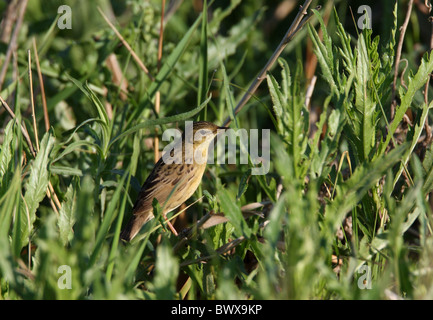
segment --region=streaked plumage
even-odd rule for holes
[[[154,198],[157,199],[161,207],[164,207],[163,214],[167,213],[174,210],[191,197],[200,183],[206,167],[206,161],[202,164],[192,161],[185,161],[185,134],[182,134],[182,141],[177,141],[182,144],[182,159],[180,164],[173,163],[169,164],[165,163],[161,157],[144,183],[133,208],[133,215],[121,234],[121,238],[127,241],[132,240],[140,230],[145,223],[154,217],[152,203]],[[209,129],[209,134],[204,137],[202,141],[194,141],[193,146],[193,151],[197,150],[197,147],[204,147],[202,155],[207,159],[207,150],[210,143],[217,133],[217,129],[226,129],[217,126],[209,122],[202,121],[193,123],[193,134],[202,129]],[[176,188],[170,198],[169,196],[175,186]]]

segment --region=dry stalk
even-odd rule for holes
[[[33,47],[35,56],[35,60],[37,69],[38,77],[41,91],[41,95],[43,108],[44,116],[45,129],[46,133],[50,128],[50,125],[49,116],[47,108],[47,104],[46,100],[45,91],[43,79],[40,66],[39,59],[36,42],[35,38],[33,38]]]
[[[409,21],[412,9],[413,4],[413,0],[409,0],[408,6],[408,10],[407,10],[404,22],[400,29],[400,33],[399,40],[396,53],[395,67],[394,74],[394,78],[392,87],[391,106],[391,121],[393,121],[395,114],[395,109],[397,105],[396,96],[396,88],[397,84],[398,70],[401,58],[401,54],[404,38]]]
[[[266,77],[266,73],[270,70],[275,62],[281,54],[287,45],[294,37],[303,27],[307,22],[311,16],[311,13],[307,14],[307,10],[312,1],[313,0],[306,0],[300,8],[299,12],[275,51],[264,67],[254,80],[242,98],[237,105],[234,111],[234,115],[238,114],[254,94],[262,82]],[[226,119],[223,124],[223,126],[228,126],[232,120],[229,115]]]
[[[130,53],[133,58],[139,66],[145,73],[149,78],[152,82],[153,81],[155,80],[153,76],[152,76],[144,64],[125,39],[123,37],[117,29],[110,21],[100,8],[98,6],[98,9],[100,13],[106,22],[114,32],[119,39],[127,49]]]
[[[14,51],[16,50],[18,35],[21,28],[22,23],[28,0],[21,0],[19,7],[19,13],[11,39],[9,43],[5,58],[5,60],[0,71],[0,90],[1,90],[5,76],[6,76],[7,69],[9,65],[9,62],[11,58]]]

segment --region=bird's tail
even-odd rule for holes
[[[120,238],[124,240],[129,242],[130,241],[135,237],[142,227],[146,222],[153,218],[153,214],[149,213],[151,214],[145,214],[133,215],[125,227],[122,231],[120,235]]]

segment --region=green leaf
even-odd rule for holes
[[[149,87],[147,93],[140,102],[138,108],[135,109],[131,118],[133,120],[140,119],[143,112],[148,105],[152,100],[156,93],[160,88],[160,87],[166,80],[170,74],[175,68],[177,62],[186,50],[187,46],[191,39],[194,32],[202,20],[203,15],[201,13],[194,23],[186,33],[171,53],[166,59],[159,72],[156,76],[154,80]]]
[[[379,76],[380,80],[380,85],[378,88],[378,92],[386,93],[382,95],[382,104],[384,104],[391,90],[391,84],[393,80],[394,73],[392,72],[394,68],[395,50],[394,50],[396,42],[395,38],[397,27],[397,12],[398,2],[396,1],[394,5],[393,14],[393,24],[391,30],[388,32],[390,33],[388,41],[386,41],[383,50],[382,50],[380,59],[381,59]]]
[[[267,80],[269,91],[272,101],[273,105],[273,109],[275,113],[276,118],[278,127],[277,128],[278,131],[281,135],[284,131],[283,121],[284,113],[284,99],[282,94],[280,90],[279,91],[279,86],[275,78],[270,74],[267,75]]]
[[[99,116],[99,119],[107,126],[109,122],[108,116],[106,111],[103,105],[99,99],[90,88],[88,84],[86,83],[82,86],[81,82],[69,75],[66,75],[92,102],[93,105],[95,106]]]
[[[417,144],[423,130],[426,119],[428,115],[429,110],[433,107],[433,100],[428,106],[423,103],[422,110],[422,114],[418,117],[417,122],[414,129],[409,132],[407,139],[410,143],[409,147],[403,156],[401,160],[400,168],[395,176],[393,185],[395,186],[402,173],[410,158]],[[426,195],[430,190],[428,185],[424,184],[425,189],[424,190]]]
[[[248,182],[251,175],[251,169],[248,169],[242,176],[240,181],[239,186],[238,192],[236,198],[236,200],[239,200],[243,194],[244,194],[248,187]]]
[[[52,165],[50,165],[50,171],[53,175],[54,174],[65,176],[82,176],[83,174],[82,170],[78,169],[79,168],[74,168],[66,166]]]
[[[44,135],[40,144],[40,149],[35,159],[30,166],[30,175],[24,187],[25,191],[24,202],[24,210],[19,211],[21,215],[20,220],[20,245],[23,246],[28,242],[28,238],[33,228],[33,224],[36,218],[36,211],[38,208],[40,203],[45,197],[49,181],[50,171],[49,173],[48,166],[51,152],[53,148],[55,140],[50,131],[44,134]]]
[[[384,153],[399,124],[402,120],[407,110],[411,105],[413,100],[416,93],[426,82],[433,70],[433,52],[429,53],[431,54],[425,53],[417,72],[414,77],[409,80],[407,87],[407,91],[402,95],[400,106],[396,110],[394,119],[390,126],[388,134],[384,142],[380,142],[379,153],[380,154]]]
[[[212,33],[216,32],[220,25],[222,21],[232,13],[239,5],[242,1],[243,0],[230,0],[230,5],[223,10],[221,7],[215,8],[214,12],[213,13],[213,17],[210,23],[209,27]],[[215,27],[215,30],[211,30],[214,29]]]
[[[111,279],[112,273],[113,272],[115,259],[119,242],[122,224],[124,216],[126,203],[128,196],[127,191],[123,195],[122,201],[120,205],[119,212],[117,218],[117,222],[115,227],[113,241],[109,257],[110,264],[108,265],[106,274],[108,279]],[[129,186],[130,184],[132,172],[135,172],[136,170],[138,160],[138,156],[140,152],[139,136],[135,134],[133,144],[133,153],[131,158],[130,171],[129,169],[126,185]]]
[[[375,159],[371,162],[367,162],[356,168],[351,177],[341,185],[338,185],[335,199],[326,208],[325,220],[328,225],[328,228],[323,228],[329,232],[335,232],[340,225],[342,220],[349,210],[355,207],[362,199],[368,190],[373,187],[384,173],[399,161],[406,150],[407,145],[401,145],[385,155]]]
[[[430,192],[433,188],[433,148],[431,144],[430,147],[427,149],[423,163],[423,168],[425,172],[424,179],[424,183],[423,190],[426,193]]]
[[[326,39],[326,44],[322,43],[318,34],[316,30],[308,23],[308,31],[315,48],[315,53],[317,57],[318,61],[320,65],[323,77],[328,83],[331,89],[331,92],[338,92],[338,88],[333,75],[334,71],[334,56],[331,47],[332,43],[325,26],[322,18],[320,14],[316,10],[312,10],[318,19],[320,23],[324,41],[324,43]]]
[[[361,150],[357,150],[361,155],[363,160],[369,159],[370,152],[374,146],[376,137],[375,132],[375,121],[374,117],[375,105],[374,101],[370,97],[371,93],[369,81],[370,83],[372,76],[370,71],[372,67],[371,67],[365,39],[363,34],[361,34],[358,40],[357,50],[356,75],[354,84],[355,90],[355,106],[360,113],[361,122],[362,124],[360,129],[362,140]]]
[[[76,204],[77,184],[78,179],[73,179],[68,188],[65,195],[65,200],[62,205],[59,211],[59,217],[57,223],[59,228],[59,232],[60,238],[63,243],[63,245],[67,245],[70,240],[72,239],[73,235],[73,226],[75,222],[75,218],[74,213]]]
[[[102,103],[87,83],[83,86],[79,81],[68,75],[68,78],[85,94],[95,107],[98,113],[100,122],[96,122],[101,125],[102,131],[102,138],[100,138],[102,155],[104,159],[107,155],[109,147],[110,131],[110,122],[107,113],[103,104]]]
[[[283,218],[288,215],[286,206],[287,194],[283,193],[273,207],[270,213],[269,218],[269,223],[266,228],[264,234],[267,240],[269,241],[269,245],[274,249],[276,248],[280,235],[281,235]]]
[[[158,125],[182,121],[184,121],[192,117],[202,110],[205,107],[212,97],[210,95],[200,106],[192,110],[188,111],[184,113],[159,119],[155,119],[145,120],[129,129],[124,131],[119,135],[112,139],[110,143],[110,146],[116,141],[137,131],[148,127],[152,127]]]
[[[226,189],[222,189],[218,194],[219,200],[220,198],[221,207],[225,215],[229,220],[235,229],[235,233],[238,237],[243,235],[248,238],[251,236],[251,230],[244,219],[241,211],[234,198]]]
[[[9,166],[11,160],[13,155],[12,142],[14,134],[13,126],[15,122],[14,120],[10,120],[5,129],[4,130],[3,140],[0,148],[0,185],[4,184],[3,183],[3,177],[8,170]]]
[[[21,247],[17,248],[13,253],[9,238],[11,222],[12,222],[14,213],[18,211],[16,210],[19,206],[21,195],[21,170],[17,169],[14,173],[8,189],[0,199],[0,273],[3,279],[13,285],[15,282],[14,272],[15,266],[15,260],[14,255],[18,258]],[[14,240],[13,244],[20,241],[18,240]]]
[[[304,94],[301,90],[299,85],[300,81],[300,72],[298,68],[295,76],[295,80],[291,84],[290,72],[288,64],[284,59],[280,58],[278,61],[282,69],[282,88],[280,89],[275,79],[270,75],[267,76],[268,84],[278,124],[278,132],[284,139],[288,146],[289,153],[293,160],[293,172],[297,178],[303,177],[306,172],[307,168],[301,165],[302,159],[306,149],[308,140],[309,118],[308,110],[304,107],[305,101]]]
[[[98,231],[96,236],[95,245],[94,249],[90,258],[90,265],[94,264],[102,248],[103,242],[107,236],[111,225],[113,221],[118,213],[116,209],[119,205],[121,196],[124,190],[125,181],[129,175],[129,170],[125,170],[124,174],[118,184],[111,200],[110,201],[101,224]]]
[[[218,64],[227,59],[227,57],[236,53],[241,43],[249,41],[254,35],[255,26],[260,22],[265,10],[264,6],[251,14],[245,16],[237,23],[232,26],[227,32],[228,36],[224,38],[221,34],[215,41],[209,43],[208,54],[208,60],[209,68],[213,69],[218,67]],[[215,34],[220,32],[213,28],[216,18],[213,11],[212,19],[209,24],[210,34]]]
[[[237,129],[239,127],[235,113],[235,99],[233,94],[230,88],[230,82],[227,75],[226,70],[226,69],[223,62],[221,61],[220,65],[223,77],[223,90],[226,102],[227,107],[229,110],[230,115],[231,119],[235,121],[235,125]]]
[[[274,178],[272,178],[270,179],[270,183],[268,184],[266,180],[266,176],[264,175],[255,175],[255,177],[259,183],[261,187],[272,202],[276,202],[276,183]]]
[[[318,142],[323,131],[318,130],[312,147],[311,170],[316,177],[323,181],[323,180],[327,179],[327,175],[330,169],[328,165],[328,161],[331,161],[339,146],[340,137],[346,122],[346,119],[338,109],[333,109],[330,114],[327,122],[328,126],[324,140],[320,144],[320,148],[317,148]],[[324,122],[326,117],[326,113],[321,115],[320,123]],[[323,123],[319,128],[323,128]],[[328,106],[326,102],[324,106]]]
[[[103,154],[103,150],[96,144],[92,142],[85,140],[80,140],[74,142],[70,144],[66,147],[64,149],[53,161],[53,163],[58,161],[65,156],[70,153],[77,149],[81,148],[82,146],[86,146],[90,148],[91,149],[95,149],[101,157]]]
[[[176,289],[176,281],[178,276],[179,270],[179,264],[177,260],[173,255],[172,249],[170,245],[166,241],[162,241],[162,242],[158,247],[156,251],[155,276],[154,280],[152,284],[152,288],[156,295],[156,299],[172,299],[175,297]]]

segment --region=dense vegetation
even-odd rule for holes
[[[433,220],[430,194],[433,189],[433,166],[430,74],[432,70],[430,9],[421,1],[383,1],[371,5],[371,29],[359,10],[361,1],[313,1],[308,8],[309,19],[286,46],[245,105],[235,109],[274,52],[300,9],[297,1],[170,1],[98,1],[14,0],[0,3],[0,96],[3,100],[0,112],[0,299],[15,299],[428,299],[433,297]],[[128,218],[141,186],[167,142],[161,141],[161,134],[166,128],[184,127],[186,120],[206,120],[222,125],[228,117],[232,129],[270,129],[270,171],[265,175],[252,175],[252,168],[259,166],[251,157],[248,164],[209,164],[200,188],[188,202],[170,216],[181,236],[174,236],[160,215],[161,204],[155,203],[155,217],[130,244],[119,241],[120,230]],[[161,33],[162,9],[164,29]]]

